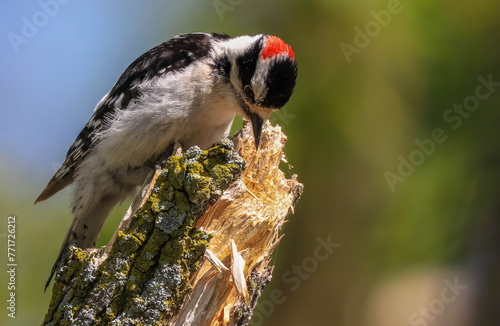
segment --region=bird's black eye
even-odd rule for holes
[[[255,103],[255,99],[253,90],[251,86],[250,85],[246,85],[243,90],[248,99],[253,103]]]

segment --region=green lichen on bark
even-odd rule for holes
[[[136,212],[126,231],[120,232],[107,259],[102,264],[98,264],[101,253],[100,249],[89,252],[73,247],[67,250],[63,258],[66,262],[56,278],[51,303],[43,325],[155,325],[165,320],[178,309],[190,287],[189,279],[192,273],[196,270],[211,236],[195,227],[197,219],[203,214],[208,203],[216,199],[245,168],[245,162],[234,150],[231,142],[226,139],[207,151],[203,151],[196,147],[189,149],[184,156],[172,156],[162,171],[147,202]]]

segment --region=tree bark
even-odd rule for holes
[[[286,139],[279,126],[272,127],[268,122],[264,128],[260,148],[256,152],[249,124],[233,138],[235,145],[227,138],[205,152],[194,146],[181,156],[171,156],[163,170],[157,171],[151,183],[142,190],[109,245],[101,249],[84,250],[71,246],[63,256],[64,266],[57,274],[50,305],[42,325],[247,325],[263,289],[271,280],[273,267],[269,265],[271,254],[280,240],[279,233],[287,216],[293,209],[302,192],[303,186],[296,179],[295,175],[288,180],[278,166],[284,159],[283,149]]]

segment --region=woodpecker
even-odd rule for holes
[[[74,217],[63,242],[59,256],[70,242],[83,249],[94,247],[102,225],[114,206],[128,197],[133,195],[139,185],[145,182],[152,163],[157,163],[172,154],[176,142],[185,149],[196,145],[205,150],[228,135],[236,114],[251,121],[256,146],[258,150],[263,125],[272,112],[284,106],[291,96],[295,86],[297,74],[297,66],[293,49],[278,37],[265,34],[234,37],[223,34],[191,33],[179,35],[151,49],[139,57],[125,70],[111,90],[98,102],[90,119],[71,146],[64,162],[35,202],[43,201],[74,182],[72,209]]]

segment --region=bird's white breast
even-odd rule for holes
[[[225,82],[206,65],[202,63],[187,66],[182,74],[170,73],[160,78],[144,83],[141,89],[142,95],[137,99],[131,101],[127,109],[119,111],[108,129],[100,135],[101,141],[96,149],[105,167],[113,168],[119,165],[138,166],[143,165],[145,161],[162,154],[171,143],[178,142],[186,149],[194,145],[204,149],[216,143],[229,133],[233,119],[240,109],[230,85]]]

